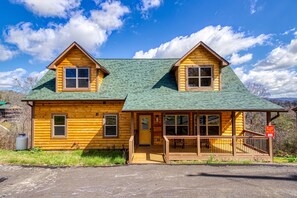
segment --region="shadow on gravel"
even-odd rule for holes
[[[283,177],[265,176],[257,176],[239,175],[231,175],[219,174],[215,174],[202,173],[198,174],[190,174],[185,176],[190,176],[190,177],[194,176],[211,177],[231,178],[248,179],[255,179],[270,180],[274,180],[291,181],[297,181],[297,175],[292,175],[288,177]]]
[[[0,183],[1,183],[8,179],[7,177],[0,177]]]

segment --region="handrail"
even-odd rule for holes
[[[129,140],[129,163],[131,163],[133,159],[134,155],[134,135],[131,135],[130,139]]]
[[[244,129],[243,131],[245,134],[245,132],[249,133],[260,136],[265,136],[265,135],[257,132],[251,131]]]

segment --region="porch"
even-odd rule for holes
[[[226,133],[222,133],[219,135],[215,135],[201,134],[200,131],[199,126],[195,126],[195,122],[189,123],[194,125],[191,132],[186,135],[171,135],[167,134],[165,121],[163,120],[165,113],[160,116],[162,126],[158,125],[162,130],[162,134],[161,145],[150,140],[154,140],[154,137],[146,138],[151,144],[144,145],[140,144],[140,135],[134,127],[134,121],[135,119],[139,128],[143,123],[137,114],[137,119],[134,118],[134,113],[131,113],[131,136],[129,140],[129,163],[170,163],[170,161],[181,160],[207,160],[211,158],[222,160],[241,160],[264,161],[272,161],[272,138],[268,138],[264,134],[246,130],[245,129],[238,131],[236,124],[236,112],[231,112],[231,118],[229,123],[232,134],[230,136]],[[271,118],[271,113],[267,111],[267,125],[269,125],[272,119],[276,117]],[[151,128],[151,121],[147,121],[148,125],[147,129]],[[195,128],[197,128],[197,133],[193,134]],[[139,115],[143,118],[143,113]],[[190,113],[190,121],[192,117]],[[154,113],[150,115],[153,117]]]
[[[165,145],[140,146],[136,146],[133,155],[129,155],[130,159],[130,163],[140,164],[141,163],[170,163],[170,161],[179,160],[208,160],[211,156],[215,159],[228,161],[233,160],[241,160],[264,161],[271,161],[270,148],[272,142],[271,139],[266,137],[262,134],[250,131],[243,130],[244,136],[236,136],[234,144],[233,143],[233,136],[164,136]],[[233,147],[235,144],[235,150]]]

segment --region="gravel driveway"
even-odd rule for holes
[[[212,165],[135,165],[112,167],[93,167],[51,168],[26,167],[16,166],[0,165],[0,197],[104,197],[297,197],[297,166],[267,165],[249,165],[245,166],[237,165],[222,165],[218,166]]]

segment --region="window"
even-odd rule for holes
[[[66,75],[65,76],[65,88],[75,88],[73,89],[80,88],[89,88],[89,68],[66,68],[65,71]]]
[[[118,135],[118,115],[116,114],[105,114],[104,117],[105,122],[104,127],[104,136],[107,137],[117,137]]]
[[[66,135],[66,115],[53,115],[53,137],[65,137]]]
[[[207,87],[211,87],[212,85],[212,66],[198,66],[194,67],[189,67],[187,68],[188,82],[188,87],[191,88]]]
[[[188,115],[166,115],[165,118],[166,131],[166,135],[188,135],[188,125],[189,121],[188,119]]]
[[[214,114],[206,114],[204,115],[199,115],[198,120],[199,125],[200,135],[219,135],[220,133],[220,115]],[[195,115],[194,120],[194,130],[196,134],[197,132],[197,115]]]

